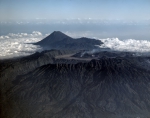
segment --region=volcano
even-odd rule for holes
[[[97,48],[99,48],[95,45],[99,45],[103,44],[100,40],[92,39],[84,37],[80,38],[75,38],[77,39],[68,36],[65,34],[59,31],[55,31],[48,36],[42,40],[36,43],[35,44],[35,45],[39,45],[44,48],[49,49],[59,49],[63,50],[61,49],[78,50],[89,50]]]
[[[53,32],[53,33],[41,41],[36,43],[35,45],[39,45],[43,47],[51,48],[42,52],[38,52],[32,55],[14,59],[4,60],[0,60],[0,117],[3,118],[70,118],[149,118],[150,114],[150,56],[137,56],[131,52],[120,52],[108,50],[107,51],[99,50],[94,53],[89,49],[95,49],[97,45],[103,44],[100,40],[85,38],[74,39],[60,32]]]

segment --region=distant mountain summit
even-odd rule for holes
[[[55,31],[52,33],[41,41],[40,41],[37,43],[35,44],[39,45],[43,45],[43,46],[48,44],[49,45],[52,43],[59,41],[61,41],[63,39],[68,38],[72,38],[68,36],[59,31]]]
[[[98,47],[95,45],[99,45],[103,44],[100,40],[92,39],[84,37],[75,39],[75,38],[70,37],[63,33],[59,31],[55,31],[48,36],[42,40],[36,43],[35,44],[35,45],[39,45],[44,48],[51,49],[67,49],[71,50],[69,49],[73,50],[71,49],[76,50],[88,50],[97,48]]]

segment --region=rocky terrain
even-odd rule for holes
[[[136,56],[135,53],[123,52],[109,51],[105,51],[99,50],[94,52],[90,50],[83,50],[79,48],[78,50],[66,50],[68,49],[58,50],[54,49],[36,53],[32,55],[25,57],[13,59],[4,60],[0,60],[0,117],[3,118],[150,118],[150,56]],[[56,37],[61,41],[61,37]],[[63,35],[62,38],[67,37]],[[74,40],[80,40],[78,39],[71,39]]]

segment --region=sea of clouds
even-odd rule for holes
[[[118,51],[122,51],[133,52],[146,53],[150,52],[150,41],[146,40],[139,40],[131,39],[121,40],[117,38],[109,38],[105,39],[100,39],[104,44],[98,47],[103,48],[110,48],[112,50]]]
[[[37,42],[41,40],[49,34],[42,34],[42,33],[38,31],[34,31],[31,33],[21,33],[13,34],[15,33],[10,33],[7,35],[1,35],[0,38],[0,59],[12,58],[22,56],[30,55],[38,51],[42,51],[43,50],[42,47],[35,45],[29,43],[32,43]],[[104,39],[98,39],[101,40],[104,44],[98,47],[103,48],[109,48],[116,51],[127,51],[132,52],[149,53],[150,51],[150,41],[146,40],[139,40],[131,39],[121,40],[117,38],[108,38]],[[68,36],[73,36],[74,38],[74,33],[67,33],[67,32],[65,33],[70,35]],[[89,37],[89,34],[88,36],[85,37]]]
[[[28,44],[28,43],[32,43],[37,42],[41,40],[45,37],[47,36],[45,34],[44,36],[41,32],[35,31],[33,31],[33,32],[29,34],[27,33],[18,33],[16,34],[12,33],[7,34],[9,35],[4,35],[0,36],[0,59],[11,58],[15,57],[24,56],[32,54],[37,51],[41,51],[43,49],[39,46],[33,45],[32,44]]]

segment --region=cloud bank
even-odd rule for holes
[[[135,52],[146,53],[150,52],[150,41],[146,40],[138,40],[132,39],[120,40],[117,38],[109,38],[105,39],[100,39],[104,44],[98,47],[103,48],[109,48],[116,51],[120,51]]]
[[[16,57],[30,55],[36,52],[37,51],[42,51],[42,49],[40,46],[29,44],[27,43],[32,43],[37,42],[41,40],[49,34],[42,34],[41,32],[37,31],[33,31],[33,32],[29,34],[27,33],[16,33],[18,34],[11,33],[7,34],[9,35],[4,35],[0,36],[0,59],[3,59]],[[104,39],[98,39],[101,40],[104,44],[98,47],[103,48],[110,48],[111,50],[120,51],[135,52],[146,53],[150,53],[150,41],[146,40],[139,40],[131,39],[121,40],[117,38],[108,38]],[[64,32],[68,35],[73,37],[79,37],[81,36],[90,37],[94,36],[90,33],[92,32],[86,32],[82,34],[83,33],[68,32]],[[77,35],[78,33],[78,36]]]
[[[23,33],[13,34],[15,33],[9,33],[8,35],[4,35],[0,36],[0,59],[11,58],[16,57],[29,55],[34,53],[34,52],[42,50],[41,47],[30,44],[26,44],[29,43],[31,43],[39,41],[45,37],[47,35],[43,35],[41,32],[35,31],[34,30],[31,34]]]

